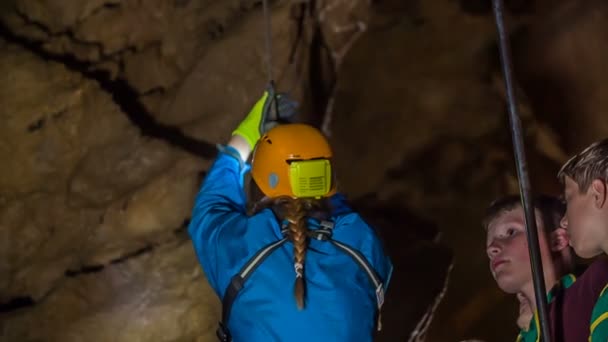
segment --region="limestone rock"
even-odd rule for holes
[[[231,131],[246,114],[250,106],[261,96],[267,81],[267,72],[264,33],[264,19],[261,12],[255,12],[221,40],[214,43],[213,48],[203,55],[186,78],[184,78],[170,100],[164,105],[159,117],[160,122],[183,125],[188,132],[192,132],[189,123],[193,123],[198,127],[196,136],[204,136],[207,140],[220,141],[227,139]],[[277,80],[293,75],[284,75],[291,39],[292,28],[287,7],[274,12],[272,16],[273,34],[273,60],[275,64],[273,72]],[[230,60],[225,57],[232,54],[241,56],[238,60]],[[226,85],[225,79],[240,80]],[[281,81],[277,84],[284,87],[290,83]],[[206,127],[205,132],[200,132],[204,122]],[[191,101],[199,97],[202,101]]]
[[[608,90],[605,80],[608,76],[604,63],[608,56],[608,46],[606,42],[608,38],[608,4],[603,1],[590,1],[582,2],[566,0],[547,9],[544,16],[524,27],[521,34],[517,37],[515,46],[517,75],[531,102],[535,113],[555,130],[560,137],[560,145],[570,153],[577,152],[594,141],[604,138],[608,135],[608,122],[603,114],[607,105],[605,95]]]
[[[215,152],[214,143],[223,143],[262,91],[267,79],[263,19],[260,0],[202,1],[91,0],[76,2],[9,0],[0,2],[0,32],[11,44],[0,42],[0,104],[0,234],[0,309],[0,340],[163,340],[212,341],[219,309],[216,297],[208,288],[183,231],[196,192]],[[479,220],[482,210],[495,196],[518,190],[496,49],[494,22],[487,2],[475,0],[411,1],[330,0],[313,2],[272,2],[273,71],[280,90],[287,90],[304,105],[303,121],[322,122],[328,101],[334,105],[328,128],[336,152],[334,160],[341,186],[384,237],[396,267],[384,312],[384,340],[447,341],[475,336],[491,341],[509,340],[510,298],[497,290],[489,274]],[[604,104],[605,5],[602,1],[542,0],[532,2],[506,1],[511,27],[523,30],[513,39],[531,179],[535,190],[556,192],[555,171],[570,153],[605,133]],[[16,309],[21,299],[35,304]]]
[[[16,1],[17,11],[31,20],[47,28],[52,33],[59,33],[68,29],[89,16],[107,7],[118,5],[122,1],[116,0],[98,0],[82,1],[74,4],[70,3],[50,1],[26,1]]]
[[[50,191],[57,189],[68,176],[76,161],[82,156],[84,149],[80,142],[79,127],[85,115],[83,109],[83,95],[87,90],[81,77],[68,71],[62,65],[44,62],[37,57],[16,46],[6,44],[0,57],[0,73],[3,85],[0,89],[0,101],[3,107],[0,111],[0,117],[3,123],[0,127],[0,157],[3,166],[0,172],[0,192],[7,196],[43,190]]]
[[[0,316],[0,339],[7,341],[29,341],[34,340],[57,341],[174,341],[178,340],[197,341],[214,341],[216,327],[221,309],[216,296],[206,282],[189,241],[181,239],[167,242],[149,252],[106,267],[98,271],[64,278],[61,285],[40,302],[31,307]]]
[[[0,253],[2,275],[0,282],[0,303],[5,303],[15,297],[30,297],[37,300],[43,297],[55,286],[58,279],[62,278],[66,270],[79,264],[80,259],[89,252],[86,247],[86,242],[91,234],[91,229],[101,213],[93,210],[86,210],[74,211],[67,206],[65,195],[37,193],[7,203],[0,208],[0,239],[3,243]]]
[[[143,185],[149,180],[156,177],[162,172],[167,170],[175,158],[171,153],[171,148],[161,141],[153,140],[136,135],[125,138],[98,148],[93,149],[84,157],[75,170],[69,185],[70,203],[76,207],[89,206],[99,206],[106,205]]]
[[[492,21],[485,19],[472,20],[458,15],[457,4],[421,2],[417,20],[425,23],[412,27],[415,23],[397,26],[391,29],[375,29],[372,21],[370,31],[357,42],[343,63],[342,76],[339,80],[332,129],[332,138],[338,158],[337,170],[344,189],[354,196],[372,191],[377,187],[387,168],[416,153],[437,139],[452,138],[476,139],[494,130],[500,125],[503,108],[497,93],[481,81],[487,71],[482,65],[490,65],[490,58],[486,54],[487,44],[493,38]],[[450,31],[449,27],[459,26],[459,31]]]
[[[132,193],[128,198],[120,199],[111,204],[100,217],[98,224],[89,240],[89,252],[83,260],[83,264],[104,264],[121,257],[127,251],[133,251],[146,246],[153,242],[158,235],[184,227],[185,223],[190,216],[194,199],[200,185],[200,166],[187,158],[179,162],[172,168]]]

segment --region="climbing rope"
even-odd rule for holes
[[[272,92],[274,98],[273,99],[272,104],[274,107],[274,113],[276,114],[276,118],[280,118],[279,110],[278,105],[277,94],[273,74],[272,51],[272,33],[270,13],[268,4],[268,0],[263,0],[263,9],[265,32],[266,58],[268,81],[268,86]]]
[[[271,22],[268,4],[268,0],[263,0],[263,10],[265,25],[265,35],[266,55],[266,59],[268,79],[269,85],[274,83],[273,73],[272,54],[272,35]]]
[[[550,342],[551,338],[548,319],[546,291],[544,281],[544,274],[541,260],[534,208],[532,202],[532,193],[528,175],[521,124],[517,108],[513,84],[512,69],[509,44],[504,22],[503,7],[503,0],[493,0],[493,8],[498,32],[500,55],[505,81],[511,132],[519,183],[520,194],[525,214],[525,221],[536,301],[539,315],[541,341]]]

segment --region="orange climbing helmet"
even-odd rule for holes
[[[306,124],[282,124],[271,129],[261,137],[254,151],[252,161],[251,176],[264,195],[272,198],[280,196],[289,196],[293,198],[315,198],[328,197],[335,193],[336,189],[330,162],[332,155],[332,151],[326,138],[318,129]]]

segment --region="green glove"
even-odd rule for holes
[[[290,99],[288,95],[283,93],[279,93],[275,95],[274,87],[271,85],[264,91],[263,95],[256,103],[245,118],[232,133],[232,135],[239,135],[247,141],[252,150],[262,135],[277,124],[291,121],[297,112],[298,103]]]

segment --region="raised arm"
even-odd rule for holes
[[[269,88],[253,107],[249,113],[232,134],[232,138],[226,146],[218,146],[219,152],[217,158],[210,169],[196,198],[188,231],[191,237],[198,259],[204,270],[209,282],[219,295],[223,290],[218,282],[222,278],[217,274],[233,265],[225,265],[225,258],[217,258],[227,249],[238,248],[238,243],[247,243],[240,238],[247,227],[246,201],[243,184],[245,173],[250,169],[246,162],[260,137],[267,130],[278,122],[279,115],[273,109],[277,107],[282,115],[291,115],[295,113],[296,104],[285,96],[275,95],[273,89]],[[277,106],[273,105],[275,98],[278,102]]]

